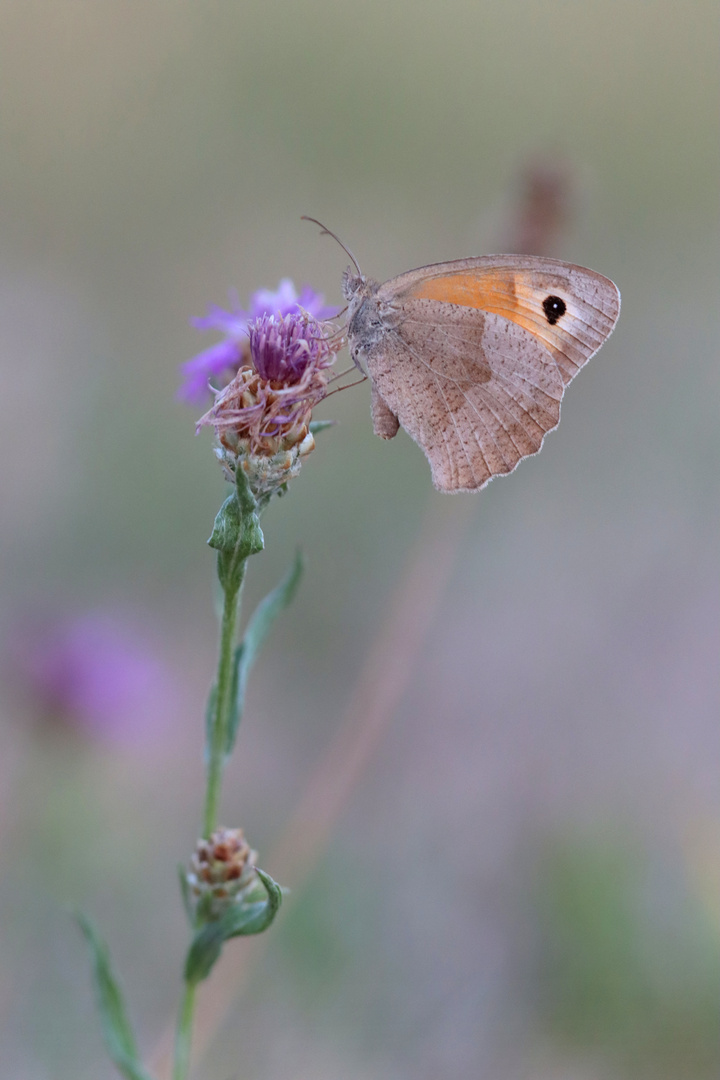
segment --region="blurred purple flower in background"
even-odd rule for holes
[[[146,631],[112,612],[89,612],[79,615],[36,625],[16,633],[10,651],[15,677],[41,717],[62,722],[91,736],[118,743],[148,742],[168,729],[177,694],[170,670]]]
[[[249,312],[240,308],[236,297],[231,300],[232,310],[228,311],[212,305],[205,316],[192,319],[190,323],[200,330],[218,330],[225,335],[224,340],[198,354],[181,365],[183,380],[177,397],[191,404],[203,403],[209,396],[209,379],[218,379],[223,384],[229,383],[241,366],[248,363],[250,355],[248,323],[265,315],[283,316],[303,310],[319,321],[332,318],[338,310],[324,305],[324,297],[305,285],[298,295],[292,280],[286,278],[281,280],[276,291],[259,289],[252,295]]]

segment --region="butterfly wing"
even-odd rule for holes
[[[428,266],[399,276],[385,283],[378,292],[378,300],[395,305],[414,299],[426,299],[461,307],[469,311],[477,310],[495,313],[528,330],[552,353],[560,369],[566,385],[612,333],[620,312],[620,294],[613,282],[592,270],[556,260],[532,256],[487,256]]]
[[[493,476],[511,472],[522,458],[538,452],[546,433],[558,425],[563,389],[612,332],[619,313],[619,293],[613,283],[595,272],[549,259],[512,256],[491,256],[425,267],[386,282],[374,296],[385,330],[367,351],[367,366],[375,388],[374,418],[382,420],[392,413],[427,455],[436,487],[443,491],[480,490]]]
[[[545,433],[558,425],[564,387],[559,370],[550,353],[527,331],[508,333],[508,321],[491,313],[479,313],[471,320],[446,303],[409,301],[401,327],[393,330],[367,356],[367,363],[377,396],[428,456],[436,488],[445,491],[481,489],[494,475],[511,472],[522,458],[540,450]],[[377,428],[378,404],[373,409]]]

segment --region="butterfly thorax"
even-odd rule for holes
[[[362,354],[367,353],[388,330],[383,317],[385,305],[376,298],[381,286],[379,282],[347,271],[343,280],[343,293],[348,302],[348,334],[351,356],[356,363]]]
[[[357,295],[363,293],[367,290],[368,285],[373,285],[375,291],[378,287],[378,283],[369,281],[364,275],[354,272],[352,268],[348,267],[344,272],[342,276],[341,288],[344,296],[348,302],[352,302]]]

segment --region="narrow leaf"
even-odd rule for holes
[[[239,904],[231,908],[219,919],[207,923],[195,935],[189,950],[186,962],[184,975],[187,982],[194,984],[206,978],[220,955],[224,942],[229,938],[240,934],[244,925],[254,923],[263,915],[268,901],[261,901],[252,904],[244,905]]]
[[[318,421],[311,421],[309,425],[309,431],[314,435],[320,432],[336,425],[337,421],[331,420],[320,420]]]
[[[102,1024],[105,1045],[109,1056],[126,1080],[151,1080],[139,1060],[135,1041],[126,1011],[122,992],[113,971],[107,947],[98,934],[90,920],[81,913],[76,913],[76,919],[90,948],[93,964],[93,981]]]
[[[266,889],[268,900],[263,906],[264,910],[245,922],[242,927],[236,930],[231,936],[248,935],[260,933],[268,929],[274,920],[281,905],[283,897],[283,888],[261,869],[256,868],[256,872]]]
[[[301,552],[297,551],[292,568],[283,579],[258,605],[250,619],[241,644],[235,651],[231,702],[233,706],[228,727],[228,736],[225,751],[228,756],[232,751],[243,711],[247,682],[250,670],[260,650],[267,639],[274,623],[279,615],[292,601],[299,585],[303,569]]]
[[[233,906],[219,919],[208,923],[195,935],[187,956],[184,975],[187,982],[195,984],[207,977],[221,953],[223,944],[231,938],[261,933],[271,925],[282,902],[282,889],[270,876],[257,868],[257,873],[267,893],[267,900]]]

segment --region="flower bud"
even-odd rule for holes
[[[196,902],[196,913],[207,919],[216,919],[222,916],[229,907],[241,900],[244,893],[254,884],[257,852],[251,849],[245,838],[242,829],[219,828],[206,840],[200,840],[192,857],[186,877],[190,893]]]

